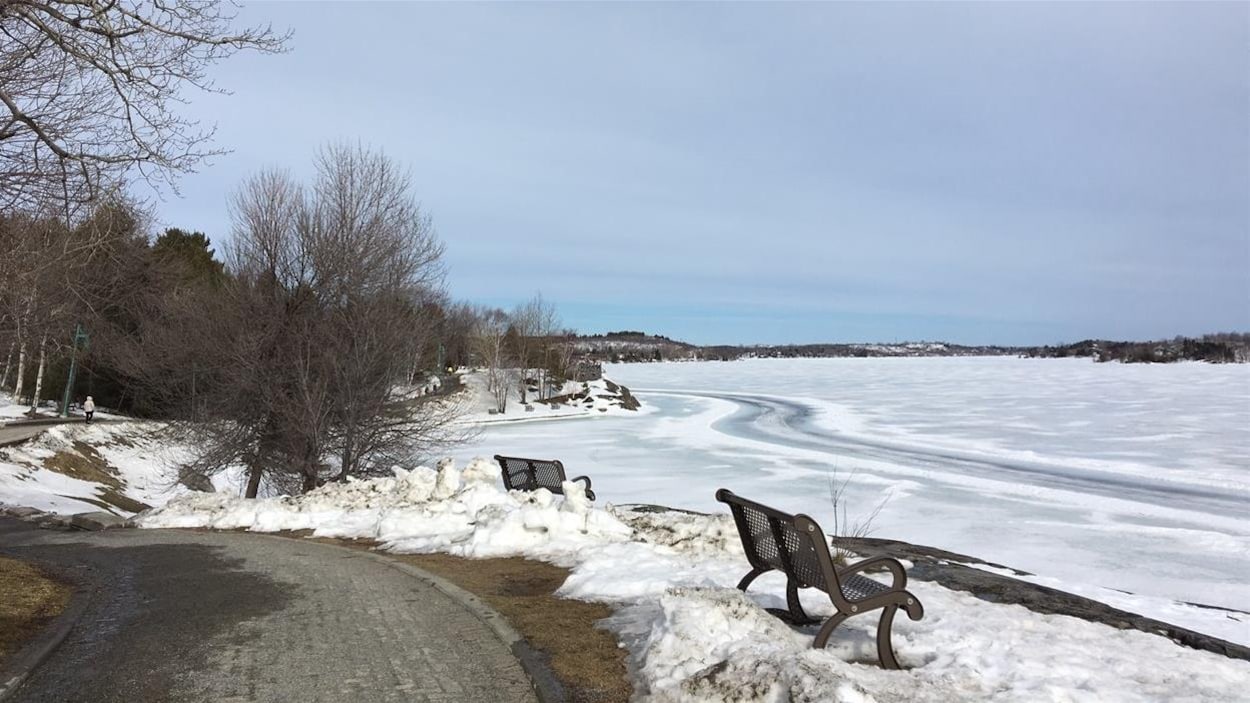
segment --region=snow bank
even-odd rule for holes
[[[301,496],[248,500],[225,494],[186,494],[138,518],[141,527],[203,527],[271,532],[293,530],[312,530],[315,536],[374,539],[382,543],[384,549],[414,553],[439,551],[466,557],[485,557],[522,553],[531,556],[557,558],[580,549],[629,539],[634,530],[607,512],[593,509],[580,483],[565,482],[561,500],[545,489],[534,492],[504,492],[496,486],[498,470],[484,459],[476,459],[461,472],[450,460],[441,461],[437,470],[394,468],[392,477],[329,484]]]
[[[635,648],[635,665],[645,686],[642,695],[653,701],[844,701],[848,703],[908,701],[1206,701],[1239,699],[1250,680],[1250,663],[1178,647],[1164,638],[1130,630],[1122,631],[1071,617],[1036,614],[1020,606],[989,604],[970,595],[915,581],[911,588],[926,605],[927,616],[919,622],[895,621],[895,650],[906,671],[885,671],[875,666],[874,617],[852,618],[842,625],[826,650],[812,650],[810,633],[798,633],[760,609],[751,598],[733,589],[673,589],[658,599],[658,614]]]
[[[928,582],[912,582],[911,589],[925,604],[926,618],[916,623],[901,617],[895,623],[895,647],[905,671],[883,671],[876,664],[873,615],[850,619],[837,630],[827,650],[811,650],[814,628],[793,630],[762,609],[784,604],[784,578],[766,574],[744,595],[732,587],[748,569],[730,517],[591,506],[578,484],[564,483],[565,497],[542,490],[531,493],[502,491],[495,466],[479,457],[460,470],[449,460],[435,468],[395,469],[393,476],[326,486],[302,496],[250,501],[223,494],[186,494],[137,518],[142,527],[218,527],[268,531],[310,529],[317,535],[376,539],[383,549],[400,552],[442,552],[471,557],[523,555],[555,562],[573,570],[560,592],[565,597],[612,602],[619,610],[607,623],[629,648],[638,698],[656,701],[1002,701],[1070,701],[1237,700],[1250,682],[1250,663],[1178,646],[1161,637],[1113,628],[1069,617],[1038,614],[1019,606],[993,604]],[[828,614],[832,607],[822,593],[803,593],[804,606],[813,614]]]

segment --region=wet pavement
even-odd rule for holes
[[[16,520],[0,518],[0,554],[39,563],[77,585],[76,597],[89,599],[86,611],[67,639],[16,693],[15,701],[533,701],[529,679],[511,652],[484,624],[454,601],[424,583],[368,555],[309,542],[246,534],[150,530],[120,530],[98,533],[41,531]]]

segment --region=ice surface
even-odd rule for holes
[[[590,474],[600,499],[721,511],[712,494],[720,486],[794,512],[807,512],[828,526],[832,521],[830,478],[849,479],[848,496],[860,518],[885,499],[872,535],[946,548],[1033,572],[1039,580],[1110,604],[1249,645],[1250,617],[1244,613],[1250,572],[1250,366],[1189,363],[1162,365],[1096,364],[1085,359],[909,358],[794,360],[619,365],[606,368],[607,376],[630,387],[653,414],[596,418],[573,428],[556,423],[488,427],[455,457],[497,453],[561,459],[572,474]],[[1235,609],[1230,611],[1189,606],[1185,602]]]

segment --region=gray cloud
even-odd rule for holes
[[[563,307],[567,321],[591,332],[624,325],[707,341],[798,341],[940,337],[956,341],[1051,342],[1091,336],[1148,337],[1250,327],[1250,6],[1243,4],[833,4],[253,5],[244,18],[293,27],[297,36],[288,56],[240,58],[222,66],[217,80],[235,94],[196,100],[190,109],[220,126],[220,142],[236,151],[185,182],[185,197],[160,206],[168,223],[226,233],[225,195],[246,173],[268,164],[303,170],[320,142],[344,138],[370,142],[411,165],[419,192],[447,243],[453,295],[508,305],[539,289]]]

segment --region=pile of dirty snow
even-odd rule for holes
[[[250,500],[223,493],[183,495],[137,519],[141,527],[207,527],[221,529],[247,529],[260,532],[311,530],[315,536],[371,539],[383,543],[383,548],[403,552],[445,552],[462,556],[483,557],[520,553],[543,557],[556,557],[583,547],[627,540],[632,534],[631,528],[605,511],[593,509],[580,483],[565,482],[563,499],[544,489],[533,492],[503,492],[498,486],[498,466],[477,458],[460,471],[451,460],[443,460],[435,471],[421,466],[411,470],[395,467],[393,476],[328,484],[300,496]]]

